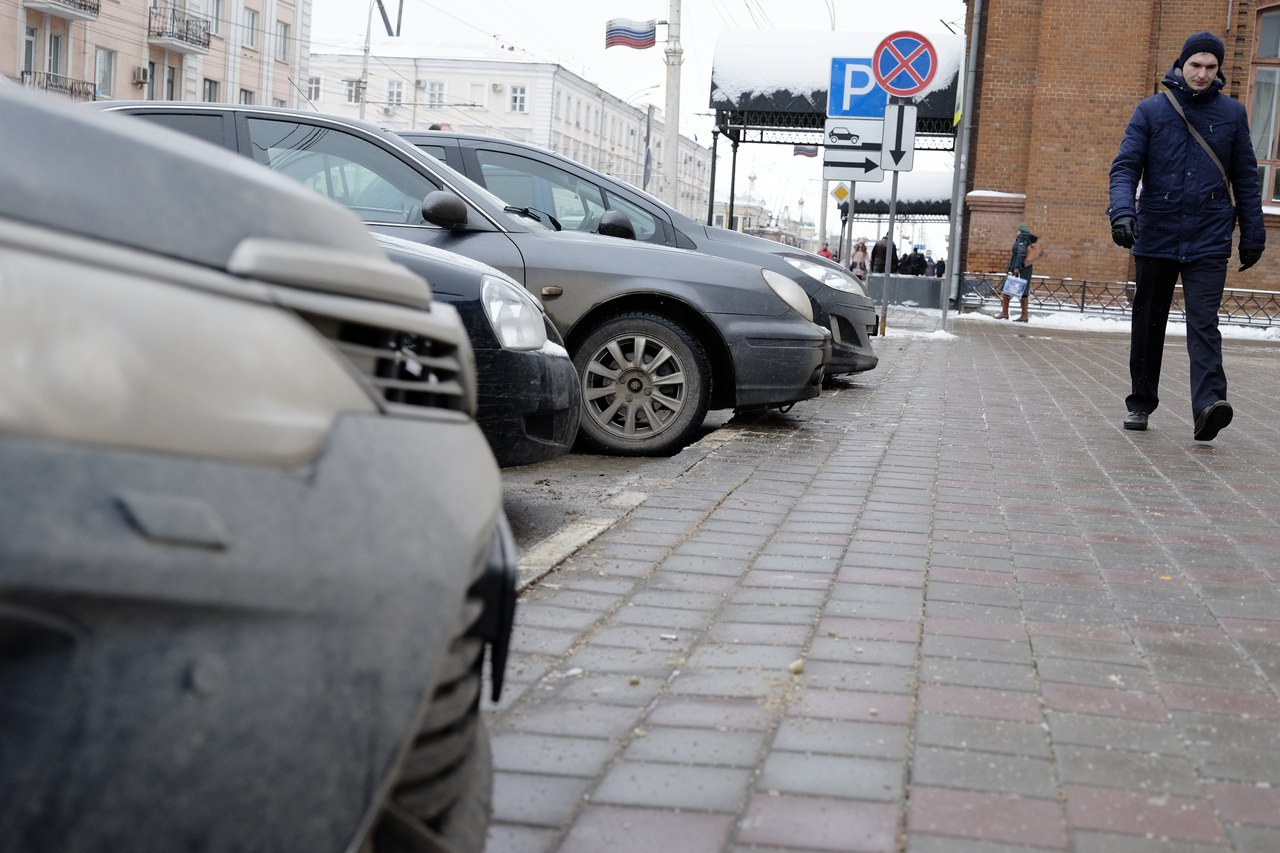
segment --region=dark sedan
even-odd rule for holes
[[[818,395],[831,348],[831,333],[814,324],[811,302],[792,267],[786,272],[682,250],[588,234],[555,231],[546,214],[511,206],[398,136],[370,123],[307,112],[262,107],[178,102],[105,102],[94,106],[128,112],[233,149],[345,205],[375,230],[467,255],[506,272],[541,299],[573,357],[584,397],[580,431],[597,445],[613,453],[656,454],[677,451],[697,433],[708,409],[784,407]]]
[[[526,143],[448,131],[414,131],[399,134],[514,205],[546,211],[568,229],[593,231],[607,211],[620,211],[628,216],[637,239],[756,264],[796,278],[811,299],[814,322],[831,329],[834,353],[826,368],[827,376],[871,371],[879,363],[870,340],[879,331],[876,310],[862,283],[843,267],[819,256],[782,243],[731,230],[706,226],[633,186],[550,151]]]
[[[424,276],[436,298],[457,308],[475,352],[477,379],[477,420],[501,468],[550,460],[571,450],[578,428],[582,401],[576,371],[559,334],[536,298],[507,275],[475,260],[418,243],[378,234],[375,238],[393,260]]]

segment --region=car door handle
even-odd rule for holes
[[[563,289],[558,286],[548,286],[541,289],[541,296],[544,298],[554,298],[562,295]]]

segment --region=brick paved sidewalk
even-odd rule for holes
[[[1127,379],[1127,339],[955,318],[952,340],[892,335],[877,342],[880,367],[790,411],[754,419],[523,596],[504,702],[488,710],[497,772],[489,852],[908,851],[912,853],[1001,853],[1042,850],[1118,853],[1280,851],[1280,346],[1229,341],[1224,349],[1236,419],[1212,445],[1192,442],[1183,338],[1169,339],[1162,402],[1145,434],[1121,430]]]

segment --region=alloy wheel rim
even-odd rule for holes
[[[688,384],[684,366],[677,354],[660,340],[643,335],[629,334],[615,337],[598,348],[588,362],[583,381],[584,404],[589,415],[596,424],[611,434],[624,439],[646,439],[661,433],[674,423],[687,404]]]

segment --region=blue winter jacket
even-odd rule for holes
[[[1192,135],[1163,92],[1141,100],[1131,118],[1110,171],[1110,205],[1107,212],[1111,222],[1122,216],[1136,216],[1137,237],[1132,249],[1133,255],[1186,261],[1230,257],[1236,217],[1240,222],[1240,249],[1262,251],[1265,239],[1257,165],[1244,105],[1220,92],[1225,82],[1220,75],[1205,92],[1195,93],[1186,83],[1177,65],[1161,81],[1177,96],[1189,120],[1214,150],[1230,178],[1236,205],[1233,209],[1219,170]],[[1141,196],[1135,201],[1141,181]]]

